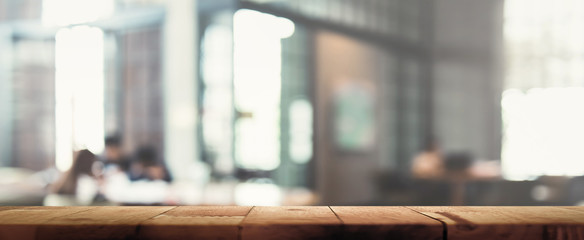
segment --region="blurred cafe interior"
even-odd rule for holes
[[[575,0],[141,0],[0,0],[0,205],[404,205],[584,205],[584,2]]]

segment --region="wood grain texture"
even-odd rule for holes
[[[325,206],[315,206],[313,207],[254,207],[241,224],[241,236],[243,240],[252,239],[339,239],[341,236],[341,222],[329,208]]]
[[[164,215],[178,217],[204,217],[202,216],[209,217],[235,216],[245,216],[249,213],[252,208],[251,206],[181,206],[164,213]]]
[[[15,206],[0,206],[0,211],[10,210],[14,209],[18,209],[33,208],[37,208],[35,207],[31,207]]]
[[[234,206],[182,206],[176,208],[143,222],[140,226],[139,231],[139,239],[237,239],[239,234],[239,225],[247,214],[248,214],[252,207]]]
[[[443,228],[441,222],[404,207],[350,207],[330,207],[333,211],[340,219],[343,223],[343,237],[346,239],[437,239],[442,239],[443,233]]]
[[[447,239],[584,239],[584,212],[577,211],[558,207],[409,207],[412,209],[441,221],[445,223],[447,227]]]
[[[245,239],[423,239],[502,239],[584,239],[584,207],[329,207],[322,206],[308,207],[282,207],[187,206],[183,207],[0,207],[0,239]]]
[[[89,210],[94,207],[3,207],[0,211],[0,239],[20,239],[24,240],[31,239],[37,239],[37,231],[40,226],[56,218],[73,214]]]
[[[560,207],[560,208],[572,210],[582,212],[584,212],[584,206],[564,206]]]
[[[97,207],[84,211],[55,218],[48,222],[39,226],[37,233],[37,239],[133,239],[137,238],[137,228],[140,223],[176,207],[120,207]]]

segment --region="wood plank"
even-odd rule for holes
[[[163,215],[179,217],[189,217],[200,216],[198,217],[206,216],[210,217],[233,216],[245,216],[249,213],[252,208],[251,206],[181,206],[174,209],[163,214]]]
[[[239,225],[247,214],[248,214],[252,207],[236,206],[181,206],[150,219],[144,222],[140,225],[139,232],[140,239],[238,239],[239,233]]]
[[[443,235],[443,228],[441,222],[404,207],[350,207],[330,207],[333,211],[340,219],[343,223],[343,237],[346,239],[442,239]]]
[[[0,211],[10,210],[15,209],[22,209],[29,208],[31,207],[23,206],[0,206]]]
[[[339,239],[341,230],[341,222],[328,207],[324,206],[302,207],[254,207],[241,224],[242,229],[241,236],[243,240],[250,239]]]
[[[165,206],[161,207],[157,206],[141,207],[131,206],[133,207],[121,206],[109,207],[103,206],[80,212],[55,218],[39,227],[37,231],[37,239],[129,239],[136,238],[138,225],[142,222],[174,208]]]
[[[441,237],[442,224],[424,215],[429,216],[446,224],[446,239],[584,239],[584,207],[406,207],[259,207],[195,206],[193,207],[0,207],[0,239],[198,239],[385,239],[389,238],[406,239],[437,239]]]
[[[584,212],[584,206],[561,206],[563,207],[559,207],[562,208],[576,211],[583,212]]]
[[[584,212],[580,212],[559,207],[409,207],[415,210],[444,222],[447,226],[447,232],[446,234],[448,239],[584,239]]]
[[[40,224],[44,224],[56,218],[92,209],[93,207],[2,207],[0,214],[0,239],[22,239],[24,240],[37,238],[37,230]]]

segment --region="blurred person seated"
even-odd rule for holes
[[[122,138],[118,135],[114,135],[106,138],[105,141],[105,147],[104,152],[103,159],[105,170],[105,175],[108,175],[116,171],[128,172],[130,167],[131,162],[131,158],[124,156],[122,149]]]
[[[106,198],[111,201],[124,205],[152,205],[167,204],[170,202],[171,190],[169,182],[171,181],[170,175],[163,164],[158,159],[155,148],[148,146],[138,148],[135,154],[133,161],[130,165],[128,174],[121,172],[114,173],[105,179],[104,193]]]
[[[51,193],[46,196],[44,201],[44,205],[49,206],[63,206],[86,205],[91,205],[99,194],[101,181],[100,177],[101,173],[101,165],[97,160],[97,156],[90,151],[86,149],[77,152],[70,169],[66,172],[51,186],[50,191]]]
[[[142,146],[137,150],[135,154],[135,158],[130,167],[129,175],[131,181],[144,180],[148,180],[152,181],[157,180],[162,180],[167,182],[171,182],[171,177],[167,169],[162,162],[158,160],[157,152],[155,148],[151,146]]]
[[[414,177],[421,178],[431,178],[442,177],[445,173],[445,169],[444,162],[441,151],[439,149],[438,145],[433,141],[429,141],[423,151],[414,158],[411,170]]]
[[[444,160],[444,168],[449,174],[470,175],[470,170],[473,163],[473,156],[467,152],[461,151],[459,152],[451,152],[445,155]]]

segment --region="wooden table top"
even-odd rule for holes
[[[0,207],[0,239],[584,239],[584,207],[348,207],[339,206],[281,207],[209,206],[173,206],[133,207]]]

